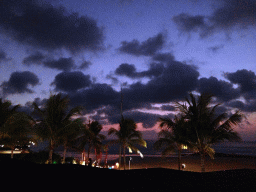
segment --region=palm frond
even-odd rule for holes
[[[214,159],[215,151],[215,150],[208,145],[204,148],[204,150],[208,155],[209,155],[211,159]]]
[[[171,153],[176,151],[177,149],[177,147],[173,145],[170,145],[165,148],[164,149],[162,152],[162,156],[165,156],[170,154]]]
[[[230,128],[234,125],[236,125],[241,122],[244,116],[238,111],[237,111],[227,119],[220,127],[221,129],[230,130]]]
[[[112,135],[113,134],[117,135],[118,132],[119,131],[114,128],[110,128],[108,131],[108,135]]]
[[[160,127],[162,128],[166,126],[166,127],[171,128],[174,124],[174,123],[171,119],[167,118],[159,118],[159,120],[158,120],[160,123]]]

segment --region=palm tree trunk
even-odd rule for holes
[[[125,146],[124,144],[123,151],[123,155],[124,167],[124,171],[126,167],[125,151]]]
[[[82,160],[85,164],[85,158],[86,154],[85,149],[83,149],[82,156]]]
[[[66,153],[67,149],[66,143],[65,141],[64,148],[63,157],[62,164],[65,164]]]
[[[203,151],[201,153],[200,151],[201,161],[201,172],[205,172],[205,155]]]
[[[182,148],[178,147],[178,170],[181,170],[181,149]]]
[[[87,155],[88,157],[88,161],[89,159],[91,147],[91,144],[89,144],[88,149]]]
[[[122,150],[122,146],[120,142],[119,153],[119,171],[121,168],[121,158]]]
[[[50,142],[50,146],[49,157],[49,164],[52,164],[53,148],[53,141],[51,138]]]
[[[11,159],[13,159],[14,155],[14,149],[12,147],[11,152]]]
[[[107,168],[107,162],[108,154],[108,150],[106,150],[105,158],[104,163],[104,167]]]

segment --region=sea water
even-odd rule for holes
[[[241,142],[225,142],[213,145],[213,149],[214,148],[216,153],[232,154],[239,155],[243,155],[256,156],[256,141],[243,141]]]
[[[239,155],[243,155],[256,156],[256,141],[252,142],[253,141],[245,141],[241,142],[225,142],[213,145],[213,147],[216,153],[232,154]],[[161,153],[160,151],[156,151],[153,147],[154,141],[147,141],[148,145],[147,144],[147,148],[140,148],[141,151],[145,158],[146,157],[161,157]],[[108,161],[118,159],[119,155],[118,154],[118,146],[112,146],[114,147],[109,147],[108,155],[107,157]],[[66,157],[73,157],[81,160],[82,154],[74,151],[72,152],[67,152]],[[127,156],[141,156],[138,154],[134,153],[130,154],[127,149],[126,157]],[[185,150],[182,152],[182,156],[191,154],[191,152]],[[170,157],[177,157],[177,153],[173,152],[173,153],[168,156]],[[91,154],[90,152],[90,158],[95,159],[95,155],[93,151]],[[103,152],[101,159],[103,162],[106,156],[107,155]],[[61,151],[56,152],[58,153],[62,156],[63,152]],[[87,154],[86,152],[86,156],[87,158]]]

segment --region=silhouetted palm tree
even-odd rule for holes
[[[13,158],[13,152],[16,147],[20,148],[20,149],[24,150],[24,146],[25,147],[31,143],[31,142],[36,143],[37,138],[36,138],[32,128],[34,124],[34,120],[23,112],[18,112],[14,114],[6,121],[5,125],[2,130],[5,136],[1,138],[0,142],[6,146],[11,148],[11,158]]]
[[[159,133],[159,139],[154,143],[154,147],[158,150],[162,148],[164,148],[162,152],[163,157],[164,156],[174,151],[178,151],[178,170],[181,170],[181,157],[182,147],[189,144],[187,141],[187,122],[186,122],[184,117],[183,116],[179,117],[175,116],[174,121],[168,118],[161,118],[159,119],[161,131]]]
[[[54,148],[59,144],[59,140],[63,136],[60,134],[65,127],[70,124],[71,117],[77,114],[79,114],[82,109],[81,107],[77,107],[73,108],[69,111],[68,112],[68,107],[69,101],[68,97],[62,97],[60,93],[56,95],[51,95],[46,104],[43,108],[39,108],[37,104],[33,102],[34,110],[40,117],[37,124],[35,126],[37,133],[41,139],[49,141],[49,146],[50,150],[49,155],[49,163],[52,163],[52,156]]]
[[[102,142],[105,138],[105,136],[101,134],[100,133],[102,129],[102,125],[97,121],[92,121],[94,122],[89,122],[89,124],[84,124],[83,128],[79,137],[77,137],[77,141],[79,146],[78,148],[81,150],[84,150],[85,146],[88,145],[88,149],[87,154],[88,160],[90,157],[90,152],[92,148],[94,148],[97,155],[101,151],[102,143]]]
[[[236,131],[232,127],[240,122],[244,116],[238,111],[237,111],[229,117],[228,117],[227,113],[217,114],[215,110],[220,104],[215,105],[211,107],[212,95],[204,94],[200,95],[197,99],[191,92],[190,99],[187,98],[185,104],[181,104],[177,103],[180,110],[184,115],[188,122],[188,131],[189,129],[188,137],[188,141],[195,151],[199,152],[201,157],[201,171],[204,172],[205,170],[205,155],[208,154],[213,159],[215,152],[211,145],[225,140],[232,141],[240,141],[241,139]]]
[[[88,127],[89,125],[89,130],[93,133],[91,139],[89,136],[89,145],[95,149],[95,154],[98,155],[101,151],[101,149],[103,145],[102,141],[106,138],[103,134],[100,134],[100,133],[102,129],[102,125],[97,121],[92,121],[94,122],[89,122]]]
[[[3,102],[1,98],[0,101],[0,143],[5,145],[6,147],[10,147],[11,149],[11,158],[13,158],[13,151],[16,146],[23,147],[24,147],[31,142],[35,142],[36,138],[34,136],[32,129],[34,122],[32,118],[26,114],[22,112],[16,112],[20,105],[15,105],[15,106],[11,108],[11,104],[12,105],[10,101],[7,101]]]
[[[71,120],[69,120],[69,121],[66,126],[65,125],[63,129],[59,130],[61,131],[57,134],[60,135],[59,142],[60,146],[62,143],[64,148],[63,154],[63,157],[62,162],[64,165],[66,156],[67,148],[75,148],[74,145],[76,139],[79,135],[81,132],[82,127],[83,129],[83,125],[81,119],[77,118],[79,119]]]
[[[17,109],[21,106],[20,105],[16,105],[11,108],[11,104],[12,105],[10,101],[6,101],[4,102],[3,103],[2,98],[0,98],[0,132],[2,137],[3,132],[2,130],[4,126],[5,126],[7,121],[13,114],[17,113]]]
[[[129,119],[126,119],[122,118],[120,123],[119,124],[119,130],[112,128],[108,131],[108,135],[110,135],[114,134],[117,138],[117,140],[113,141],[112,144],[119,144],[119,168],[120,170],[121,162],[121,155],[123,150],[124,168],[125,169],[126,160],[125,162],[125,149],[128,148],[130,153],[131,152],[134,151],[140,154],[142,154],[141,153],[137,147],[136,146],[136,145],[140,145],[146,147],[147,145],[146,141],[144,140],[143,140],[141,132],[136,130],[137,129],[137,125],[136,124],[133,120]]]

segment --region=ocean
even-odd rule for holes
[[[217,144],[216,144],[212,147],[214,148],[216,153],[233,154],[237,155],[241,155],[256,156],[256,141],[245,141],[241,142],[225,142]],[[147,140],[147,148],[140,148],[140,150],[145,157],[161,157],[161,152],[159,151],[154,150],[153,145],[155,141],[151,140]],[[118,146],[110,146],[109,148],[107,160],[113,160],[118,159]],[[79,159],[83,156],[79,153],[74,151],[70,151],[65,155],[68,157],[73,157]],[[135,153],[130,154],[127,149],[127,153],[126,151],[127,156],[139,156],[139,154],[135,154]],[[184,155],[188,155],[192,153],[184,149],[183,154]],[[95,160],[95,155],[93,151],[90,153],[90,157]],[[175,152],[171,154],[168,156],[174,157],[178,156]],[[102,161],[104,161],[105,157],[105,153],[103,153],[102,156]],[[62,155],[63,151],[59,150],[61,151],[55,151],[61,155]],[[87,158],[87,153],[86,156]]]

